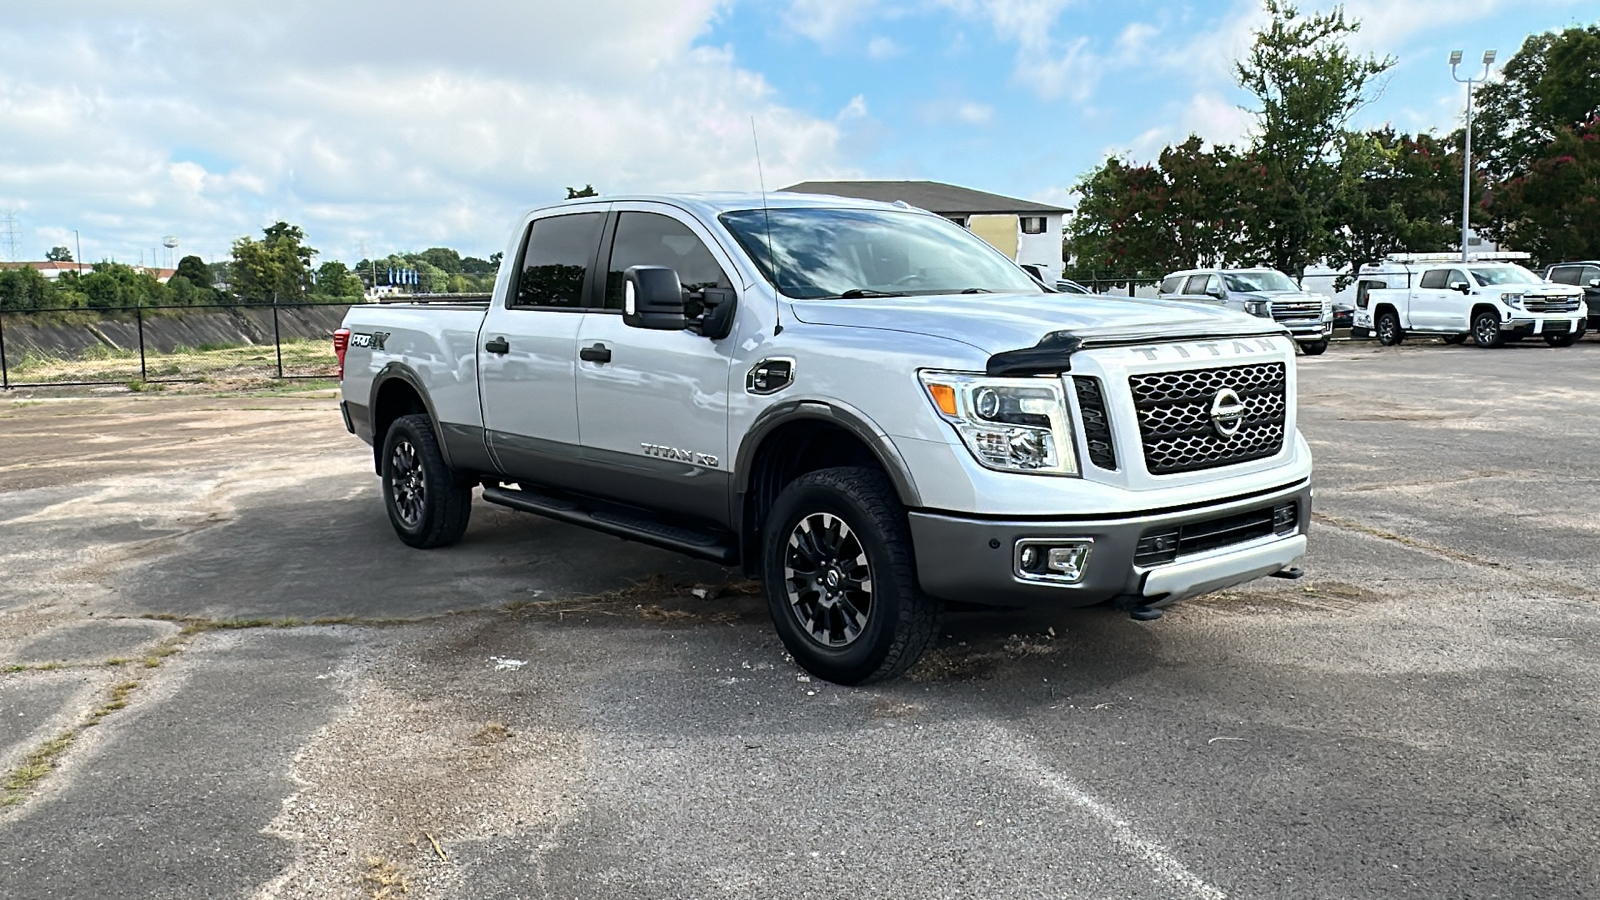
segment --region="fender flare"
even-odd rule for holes
[[[403,381],[416,392],[421,399],[431,423],[443,457],[447,465],[453,465],[448,445],[439,433],[439,420],[429,393],[419,375],[408,365],[399,361],[391,361],[383,366],[374,377],[369,392],[369,414],[373,423],[374,438],[373,442],[375,467],[381,475],[383,445],[386,435],[378,435],[376,425],[377,399],[383,386],[393,380]]]
[[[861,411],[835,400],[796,399],[770,406],[760,414],[745,435],[736,454],[736,497],[741,498],[749,491],[754,457],[765,438],[782,425],[801,420],[819,420],[839,426],[863,442],[878,460],[890,478],[903,504],[908,508],[921,508],[922,502],[909,467],[886,432]]]

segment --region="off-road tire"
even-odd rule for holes
[[[400,539],[409,546],[422,549],[445,547],[459,542],[469,524],[473,484],[455,472],[445,461],[427,415],[412,414],[397,418],[390,426],[383,443],[381,481],[384,500],[391,523]]]
[[[847,686],[896,677],[914,664],[935,637],[940,603],[922,592],[917,583],[907,514],[886,474],[871,467],[839,467],[804,474],[784,488],[775,501],[762,530],[762,568],[769,609],[777,631],[786,648],[803,668],[820,678]],[[807,578],[796,568],[796,583],[785,573],[802,549],[790,539],[799,540],[802,523],[824,521],[841,520],[850,536],[865,558],[870,589],[870,605],[857,635],[842,645],[829,646],[802,619],[807,597],[817,597],[808,606],[815,611],[825,595],[794,586]]]
[[[1374,326],[1374,330],[1380,344],[1386,346],[1397,346],[1405,340],[1405,332],[1401,327],[1398,316],[1395,312],[1386,310],[1378,315]]]
[[[1443,342],[1448,345],[1459,345],[1465,342],[1470,335],[1465,334],[1453,334],[1442,337]]]
[[[1329,341],[1325,339],[1320,341],[1301,343],[1300,347],[1303,353],[1308,356],[1315,356],[1323,354],[1327,349],[1329,345]]]
[[[1500,326],[1500,321],[1497,313],[1485,310],[1473,317],[1472,324],[1472,334],[1474,342],[1478,347],[1488,349],[1502,347],[1506,341],[1506,336]]]

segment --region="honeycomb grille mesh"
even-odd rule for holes
[[[1098,378],[1074,376],[1073,380],[1078,399],[1084,434],[1090,462],[1100,468],[1114,471],[1118,467],[1102,385]]]
[[[1147,471],[1157,475],[1208,469],[1274,456],[1282,449],[1286,431],[1286,363],[1276,363],[1135,375],[1128,378],[1137,414]],[[1230,389],[1237,393],[1246,409],[1240,429],[1232,437],[1221,434],[1211,420],[1211,406],[1219,390]]]

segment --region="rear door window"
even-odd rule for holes
[[[619,214],[606,275],[605,309],[622,310],[624,305],[626,268],[640,265],[665,266],[675,270],[684,289],[692,295],[709,288],[732,288],[731,282],[710,251],[696,234],[685,225],[668,216],[654,213],[625,211]]]
[[[1579,284],[1580,267],[1572,266],[1559,266],[1552,269],[1549,277],[1552,282],[1561,284],[1574,285]]]
[[[518,308],[581,309],[584,305],[584,290],[589,269],[596,253],[604,220],[604,213],[595,212],[556,216],[539,219],[532,223],[511,305]]]
[[[1421,289],[1443,289],[1448,286],[1449,270],[1443,269],[1431,269],[1424,273],[1418,285]]]

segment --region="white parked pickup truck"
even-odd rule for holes
[[[441,547],[462,539],[477,486],[484,500],[724,563],[763,580],[776,629],[798,662],[821,677],[847,684],[891,676],[908,668],[932,641],[940,600],[1067,607],[1112,603],[1139,619],[1156,618],[1165,604],[1269,575],[1297,576],[1309,522],[1311,454],[1296,428],[1294,340],[1272,320],[1190,304],[1054,294],[974,235],[938,216],[898,205],[790,193],[580,199],[529,212],[511,236],[492,300],[482,304],[385,304],[352,307],[334,343],[341,357],[342,409],[348,429],[371,444],[391,525],[412,547]]]
[[[1373,333],[1382,345],[1398,345],[1409,335],[1441,336],[1446,343],[1459,344],[1470,338],[1481,348],[1499,347],[1507,341],[1537,335],[1553,346],[1570,346],[1586,332],[1588,315],[1581,288],[1546,282],[1522,266],[1507,262],[1438,262],[1389,264],[1362,270],[1354,322],[1355,334]]]

